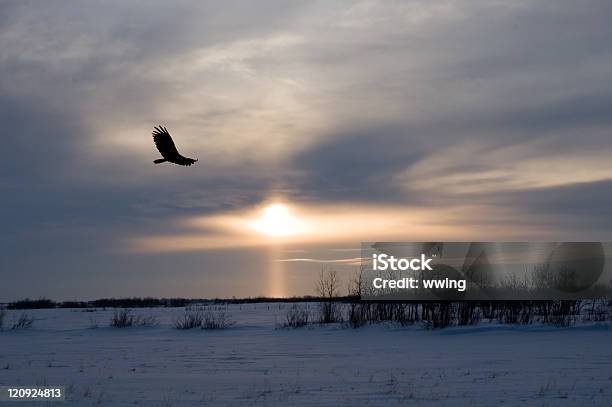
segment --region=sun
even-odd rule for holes
[[[266,206],[259,217],[254,220],[251,225],[254,230],[262,234],[272,237],[284,237],[303,233],[305,229],[304,223],[297,218],[292,214],[290,208],[286,205],[277,203]]]

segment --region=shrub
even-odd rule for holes
[[[129,327],[133,325],[133,320],[134,318],[130,310],[124,309],[119,310],[115,310],[113,315],[111,319],[110,326],[120,328]]]
[[[449,302],[428,302],[422,304],[423,312],[422,320],[426,329],[439,329],[444,328],[452,324],[452,304]]]
[[[233,326],[236,322],[231,319],[231,315],[223,311],[209,311],[204,314],[203,322],[201,324],[201,329],[225,329]]]
[[[591,304],[586,310],[586,314],[585,319],[589,321],[593,321],[600,322],[608,320],[609,316],[609,311],[608,309],[610,305],[608,301],[600,299],[601,300],[592,300]]]
[[[174,327],[177,329],[190,329],[197,328],[202,326],[204,320],[204,316],[202,312],[198,311],[186,311],[183,316],[177,318],[174,322]]]
[[[151,316],[134,315],[129,309],[122,309],[118,310],[115,310],[110,322],[110,326],[113,327],[122,328],[136,326],[154,326],[158,324],[158,321],[155,317]]]
[[[347,320],[348,324],[351,328],[358,328],[366,324],[367,318],[364,311],[365,311],[363,304],[353,302],[349,304]]]
[[[527,325],[533,323],[534,305],[533,301],[505,301],[498,304],[497,318],[500,323],[507,324],[518,324]]]
[[[394,320],[396,320],[399,324],[403,326],[407,325],[411,325],[418,321],[419,317],[419,307],[417,303],[400,303],[395,305]]]
[[[297,328],[302,327],[307,325],[309,321],[309,314],[308,310],[301,306],[294,304],[287,312],[285,317],[286,319],[283,327],[293,328]]]
[[[566,327],[571,325],[576,322],[577,316],[579,313],[581,304],[579,300],[560,300],[558,301],[551,301],[547,303],[547,306],[543,316],[543,323],[550,324],[559,327]]]
[[[12,330],[21,329],[25,329],[29,328],[33,325],[34,319],[27,314],[26,313],[22,313],[16,321],[14,321],[11,327]]]

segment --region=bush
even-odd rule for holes
[[[603,300],[592,300],[590,306],[586,308],[586,314],[585,319],[589,321],[601,322],[609,320],[609,309],[610,304],[607,300]]]
[[[418,313],[419,309],[418,304],[414,303],[399,303],[397,304],[392,304],[393,308],[392,319],[398,322],[401,326],[411,325],[418,321],[419,317]]]
[[[552,301],[548,302],[543,315],[542,323],[550,324],[559,327],[566,327],[575,323],[580,312],[580,308],[581,302],[578,300],[560,300],[558,301]]]
[[[4,318],[6,314],[6,311],[4,309],[0,308],[0,330],[4,329],[3,328],[4,322]]]
[[[341,317],[338,306],[335,302],[331,301],[327,301],[319,303],[319,323],[323,324],[327,324],[332,323],[341,322]]]
[[[422,309],[423,314],[422,319],[426,329],[439,329],[444,328],[452,324],[452,307],[450,302],[427,302],[422,304],[423,310]]]
[[[118,310],[115,310],[110,322],[110,326],[113,327],[122,328],[136,326],[154,326],[158,324],[158,321],[155,317],[151,316],[134,315],[129,309],[122,309]]]
[[[302,327],[307,325],[309,321],[309,314],[308,310],[301,306],[294,304],[287,312],[285,318],[286,318],[285,323],[281,326],[291,328],[297,328]]]
[[[174,322],[174,327],[177,329],[190,329],[197,328],[202,326],[204,320],[204,316],[202,312],[198,311],[186,311],[182,317],[177,318]]]
[[[347,319],[348,326],[352,328],[358,328],[366,324],[367,320],[365,313],[365,309],[363,305],[359,303],[353,303],[355,302],[349,304]]]
[[[231,319],[231,315],[223,311],[209,311],[204,314],[204,318],[201,324],[201,329],[225,329],[233,326],[236,322]]]
[[[27,314],[26,313],[22,313],[16,321],[14,321],[11,327],[12,330],[21,329],[27,329],[31,327],[33,325],[34,319]]]
[[[481,310],[476,303],[472,302],[459,302],[457,305],[457,325],[474,325],[478,324],[481,318],[482,314]]]
[[[530,301],[505,301],[498,304],[498,322],[506,324],[518,324],[527,325],[533,323],[534,309],[534,303]]]
[[[131,310],[124,309],[120,310],[115,310],[113,315],[111,319],[110,326],[120,328],[129,327],[133,325],[133,320],[134,318],[130,311]]]

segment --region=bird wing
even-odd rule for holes
[[[154,128],[154,131],[152,133],[155,144],[162,157],[170,161],[174,160],[178,157],[181,157],[167,129],[161,125]]]
[[[172,161],[176,164],[184,166],[190,166],[199,160],[195,159],[189,158],[183,156],[179,154],[179,156],[176,161]]]

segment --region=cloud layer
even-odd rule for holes
[[[597,240],[611,239],[612,165],[612,52],[610,48],[612,5],[604,1],[500,2],[496,1],[378,2],[191,2],[91,2],[84,4],[19,1],[0,4],[0,113],[4,154],[0,166],[2,273],[10,283],[1,285],[0,298],[43,295],[88,297],[112,294],[116,286],[125,287],[125,294],[136,294],[143,276],[153,276],[142,295],[264,295],[265,288],[250,291],[217,271],[235,272],[250,263],[253,275],[265,275],[268,256],[241,248],[233,261],[225,263],[213,251],[165,254],[125,254],[125,246],[142,238],[191,237],[180,220],[217,217],[226,213],[244,213],[277,196],[300,207],[360,207],[367,214],[390,207],[399,216],[438,212],[448,231],[465,228],[465,236],[487,238]],[[157,154],[149,137],[153,125],[162,123],[170,129],[182,151],[201,160],[191,169],[151,165]],[[184,269],[168,281],[165,256],[179,256]],[[48,282],[47,292],[32,292],[27,283],[33,279]],[[217,240],[218,232],[197,231],[198,240]],[[195,274],[203,283],[189,292]],[[287,293],[299,291],[288,282]]]

